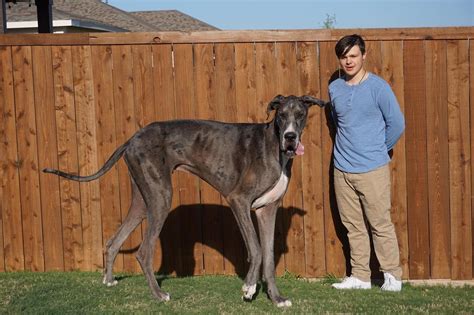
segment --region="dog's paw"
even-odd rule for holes
[[[154,297],[158,300],[162,302],[165,302],[170,301],[170,294],[162,291],[160,289],[160,292],[156,292],[154,295]]]
[[[103,285],[104,283],[107,287],[111,287],[114,286],[118,284],[118,281],[114,279],[112,279],[112,281],[107,280],[107,278],[105,275],[103,279]]]
[[[170,294],[168,293],[163,293],[161,297],[161,300],[165,302],[170,301]]]
[[[291,307],[292,305],[292,304],[291,300],[282,297],[278,297],[274,302],[276,305],[276,306],[280,308],[285,307]]]
[[[281,301],[276,304],[278,308],[279,306],[279,308],[286,307],[290,307],[292,306],[292,302],[289,300],[284,300],[282,301]]]
[[[245,300],[251,300],[253,296],[256,292],[256,288],[257,286],[256,284],[248,286],[249,285],[244,284],[242,287],[243,294],[242,299]]]

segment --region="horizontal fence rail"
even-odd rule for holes
[[[118,146],[140,128],[153,121],[186,118],[211,119],[233,122],[267,122],[266,106],[276,94],[311,95],[328,100],[328,81],[339,73],[333,47],[342,34],[361,33],[367,40],[367,69],[390,82],[406,118],[406,131],[394,150],[392,162],[392,217],[396,227],[405,279],[473,279],[473,220],[472,201],[473,161],[470,154],[474,148],[473,128],[474,70],[474,28],[269,31],[233,31],[106,34],[40,35],[0,35],[0,271],[97,270],[103,267],[103,247],[127,215],[131,193],[126,165],[121,161],[99,180],[81,184],[40,172],[43,168],[50,167],[84,175],[95,172]],[[306,277],[343,276],[347,271],[349,255],[346,233],[340,221],[334,197],[331,175],[332,140],[330,115],[327,109],[312,108],[304,134],[305,156],[295,158],[291,182],[277,217],[275,236],[275,255],[277,274],[289,272]],[[247,266],[247,253],[234,218],[224,199],[207,183],[189,174],[177,172],[173,175],[173,205],[157,245],[154,267],[157,272],[181,275],[214,274],[245,274]],[[115,271],[139,272],[140,268],[134,256],[147,226],[144,220],[125,243],[114,264]],[[374,274],[379,270],[374,256],[372,262]]]

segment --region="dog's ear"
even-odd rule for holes
[[[321,107],[323,107],[328,103],[318,98],[315,98],[309,95],[303,95],[305,96],[301,96],[300,99],[307,107],[309,107],[313,105],[317,105]]]
[[[268,105],[267,110],[267,116],[269,115],[271,111],[276,110],[278,109],[282,102],[285,98],[285,97],[281,95],[277,95]]]

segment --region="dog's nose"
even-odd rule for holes
[[[288,132],[284,134],[284,136],[285,140],[290,141],[295,141],[297,137],[297,134],[294,132]]]

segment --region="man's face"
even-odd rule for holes
[[[340,57],[339,62],[341,67],[348,76],[353,77],[362,69],[364,60],[365,58],[365,54],[363,55],[358,45],[354,45],[341,59]]]

